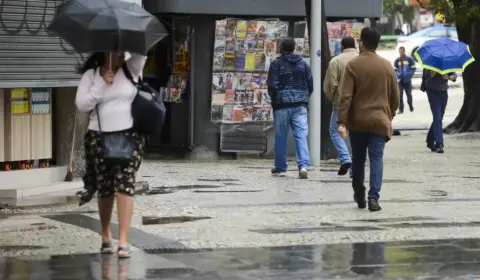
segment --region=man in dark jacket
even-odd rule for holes
[[[303,60],[302,56],[294,54],[295,46],[295,41],[291,38],[287,38],[282,41],[280,49],[281,56],[271,63],[268,75],[268,92],[271,98],[274,117],[275,133],[275,158],[274,162],[275,166],[272,170],[272,175],[277,176],[284,177],[287,170],[287,143],[290,126],[292,129],[296,144],[296,156],[300,179],[308,179],[308,168],[310,164],[310,159],[308,147],[308,115],[307,108],[310,96],[313,91],[313,79],[309,65]]]
[[[410,111],[413,112],[414,108],[413,106],[412,87],[412,78],[416,70],[415,61],[414,59],[406,55],[404,47],[400,47],[399,51],[400,57],[394,61],[394,67],[397,77],[400,94],[400,103],[399,112],[401,115],[404,111],[403,93],[405,92]]]
[[[451,73],[442,75],[430,70],[424,69],[422,79],[421,90],[427,92],[428,99],[433,117],[433,121],[429,130],[426,141],[427,143],[427,147],[433,152],[444,153],[443,130],[443,119],[448,101],[448,80],[455,82],[457,77],[456,73]]]

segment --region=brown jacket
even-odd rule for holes
[[[349,48],[344,50],[342,54],[334,57],[330,62],[325,76],[324,84],[324,89],[325,95],[329,101],[331,101],[334,108],[338,109],[340,104],[340,96],[339,91],[346,65],[349,61],[358,56],[357,50],[353,48]]]
[[[396,75],[389,61],[378,56],[375,52],[369,51],[364,51],[360,55],[349,62],[346,67],[340,91],[341,95],[341,99],[338,120],[338,124],[344,124],[350,131],[366,132],[384,135],[391,139],[392,133],[392,121],[399,106],[399,92]]]

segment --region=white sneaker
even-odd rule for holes
[[[272,176],[277,177],[286,177],[286,173],[284,172],[279,172],[277,169],[273,168],[272,168],[271,172]]]
[[[308,179],[308,170],[306,168],[302,168],[299,172],[299,178],[302,179]]]

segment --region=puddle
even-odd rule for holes
[[[199,190],[195,190],[194,193],[252,193],[263,192],[263,190],[240,190],[222,191],[217,191]]]
[[[216,179],[205,178],[201,178],[196,180],[199,180],[197,181],[210,182],[237,182],[240,180],[236,179],[232,179],[226,178],[220,179],[222,178]]]
[[[0,251],[15,251],[30,250],[34,250],[47,249],[48,247],[41,246],[27,245],[2,245],[4,246],[0,246]]]
[[[468,222],[462,223],[450,222],[440,222],[436,223],[410,223],[390,224],[382,225],[382,226],[396,229],[415,228],[438,228],[459,227],[480,227],[480,222]]]
[[[142,217],[142,225],[154,225],[165,224],[182,223],[196,221],[200,220],[211,219],[211,217],[195,217],[187,216],[167,217],[159,217],[146,216]]]
[[[191,185],[181,185],[170,187],[168,187],[168,189],[175,190],[182,190],[199,189],[211,189],[220,188],[224,186],[216,185],[199,185],[193,184]]]
[[[144,195],[149,196],[153,195],[170,194],[174,192],[164,187],[160,187],[158,188],[152,188],[149,190],[147,190],[141,194]]]
[[[316,227],[294,228],[287,228],[279,229],[271,228],[256,230],[251,230],[249,231],[264,234],[295,234],[313,232],[338,232],[353,231],[357,232],[362,231],[371,231],[384,230],[383,228],[370,226],[347,226],[337,225],[335,226]]]
[[[29,225],[33,226],[43,226],[47,224],[44,223],[33,223]]]
[[[0,219],[6,219],[10,217],[21,216],[38,215],[39,213],[32,210],[32,211],[19,212],[7,213],[0,213]],[[66,211],[49,213],[47,214],[50,215],[56,215],[75,214],[93,214],[98,213],[98,211],[92,210],[87,210],[85,211],[69,211],[71,212]],[[44,225],[44,223],[40,224],[37,225]],[[48,213],[40,213],[41,214],[46,214]],[[33,224],[31,225],[35,225],[37,224]]]
[[[401,222],[416,221],[433,220],[437,220],[437,219],[432,217],[412,216],[413,217],[409,217],[389,218],[371,219],[367,219],[351,220],[354,222],[362,222],[381,223],[394,223]]]
[[[235,183],[224,183],[224,186],[240,186],[243,184]]]
[[[384,183],[404,184],[408,183],[409,184],[418,184],[422,182],[406,180],[398,179],[384,179],[383,182]],[[342,180],[326,179],[322,179],[320,180],[310,180],[310,181],[322,183],[351,183],[351,180],[349,179]],[[364,182],[367,184],[368,182],[368,180]],[[337,172],[337,170],[334,171]]]
[[[439,197],[444,197],[448,196],[448,192],[440,190],[431,190],[426,193],[430,196]]]

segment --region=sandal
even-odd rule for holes
[[[122,259],[130,258],[131,256],[131,251],[129,247],[127,246],[123,247],[118,247],[118,257]]]
[[[111,242],[104,242],[103,244],[102,242],[101,251],[100,249],[101,254],[112,254],[113,252],[113,247]]]

